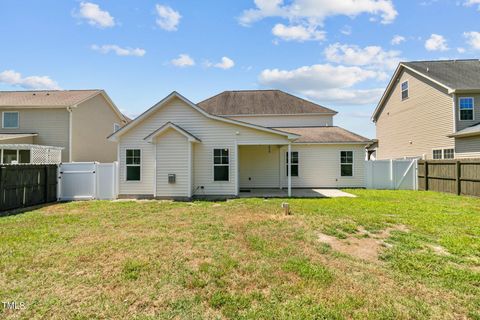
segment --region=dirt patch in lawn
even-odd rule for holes
[[[379,261],[379,255],[382,249],[391,245],[386,243],[384,240],[388,238],[392,231],[397,231],[408,232],[408,228],[403,225],[397,225],[383,230],[378,233],[371,233],[363,228],[359,228],[358,232],[349,236],[345,239],[341,239],[321,233],[318,236],[318,240],[322,243],[328,244],[333,250],[353,256],[365,260],[375,262]]]

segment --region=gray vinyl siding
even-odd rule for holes
[[[189,197],[189,172],[188,168],[189,164],[188,154],[188,149],[190,143],[185,136],[174,130],[170,129],[156,139],[156,182],[156,196],[161,197]],[[168,174],[176,174],[176,183],[168,183]]]
[[[480,136],[475,136],[477,137],[455,138],[455,157],[460,159],[463,158],[480,158]]]
[[[181,127],[201,140],[201,142],[194,145],[193,152],[193,173],[192,182],[194,195],[235,195],[237,190],[236,171],[237,173],[236,150],[237,145],[246,144],[287,144],[288,140],[284,137],[275,134],[224,122],[208,118],[192,108],[179,99],[174,98],[154,113],[121,136],[119,141],[120,163],[120,194],[141,195],[153,195],[153,190],[155,175],[154,171],[155,161],[154,146],[143,139],[169,121]],[[230,151],[229,182],[213,182],[213,148],[228,148]],[[125,181],[125,149],[142,149],[142,177],[140,182],[131,182]]]
[[[19,128],[15,129],[6,129],[0,128],[0,133],[38,133],[38,136],[33,137],[33,144],[61,147],[63,147],[62,154],[62,161],[64,162],[68,161],[69,151],[69,112],[64,108],[57,108],[47,109],[49,108],[36,109],[2,108],[0,112],[10,111],[19,112]]]
[[[462,94],[456,96],[456,110],[455,115],[456,121],[457,131],[459,131],[466,128],[476,124],[480,123],[480,94]],[[474,99],[474,118],[475,119],[466,121],[467,120],[460,120],[460,118],[459,99],[462,97],[473,97]]]
[[[446,91],[437,85],[407,70],[404,70],[387,98],[383,109],[376,123],[377,138],[379,142],[377,153],[377,159],[391,159],[407,157],[420,157],[424,156],[428,159],[432,159],[432,150],[438,148],[454,148],[454,139],[446,136],[454,132],[454,116],[453,99]],[[401,83],[407,80],[409,81],[409,98],[402,102],[401,96]]]

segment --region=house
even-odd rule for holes
[[[378,141],[375,155],[377,159],[415,158],[434,159],[445,159],[476,158],[480,157],[480,60],[448,60],[446,61],[417,61],[400,63],[374,112],[372,119],[376,126],[376,137]]]
[[[287,190],[290,196],[292,188],[348,187],[364,187],[364,169],[365,147],[370,140],[333,125],[335,111],[277,90],[226,92],[196,104],[176,92],[170,94],[124,127],[111,135],[109,139],[118,143],[119,175],[119,197],[146,197],[188,199],[194,197],[236,197],[242,191],[253,188],[274,188]]]
[[[103,90],[51,90],[47,91],[6,91],[0,92],[0,111],[2,115],[2,125],[0,131],[0,141],[1,163],[17,162],[22,163],[29,163],[37,150],[61,150],[61,162],[70,162],[94,161],[103,162],[113,162],[116,158],[117,146],[105,139],[113,132],[126,124],[127,120]]]

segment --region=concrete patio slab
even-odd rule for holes
[[[342,191],[338,189],[292,189],[292,197],[297,198],[325,198],[348,197],[356,197],[355,195]],[[249,189],[246,191],[242,189],[239,195],[240,198],[287,198],[288,194],[286,189]]]

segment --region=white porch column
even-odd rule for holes
[[[192,176],[193,172],[192,168],[193,164],[192,157],[193,151],[192,153],[193,143],[194,142],[188,141],[188,177],[187,181],[188,185],[188,198],[191,198],[192,196]]]
[[[234,157],[235,161],[235,195],[238,196],[240,187],[239,184],[240,184],[239,167],[239,148],[237,140],[235,140],[235,145],[234,149],[235,155]]]
[[[292,159],[291,156],[291,143],[289,143],[288,146],[288,164],[287,168],[288,184],[288,197],[290,197],[292,196],[291,189],[291,163]]]

